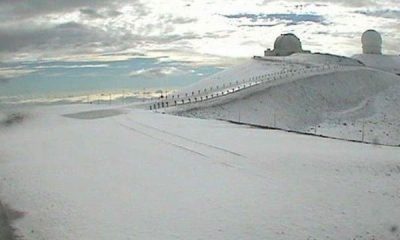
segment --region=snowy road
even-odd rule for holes
[[[400,219],[400,148],[381,147],[306,136],[277,131],[270,131],[235,125],[219,121],[193,119],[130,109],[103,111],[100,106],[71,105],[65,106],[39,107],[29,112],[23,112],[27,117],[19,124],[0,127],[0,199],[14,209],[25,213],[24,217],[13,222],[17,232],[27,239],[230,239],[398,239]],[[103,112],[90,112],[97,109]],[[75,118],[62,116],[66,114]]]

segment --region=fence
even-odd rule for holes
[[[400,146],[400,139],[394,136],[400,136],[400,126],[398,123],[386,123],[370,121],[346,121],[337,119],[335,123],[331,123],[335,130],[330,129],[329,126],[315,124],[315,125],[307,123],[308,129],[298,129],[287,126],[281,126],[282,122],[285,122],[283,118],[290,118],[295,119],[299,116],[290,116],[286,113],[282,114],[271,114],[267,123],[257,124],[253,124],[250,122],[246,122],[245,115],[238,112],[236,119],[221,119],[235,122],[270,128],[274,128],[289,131],[345,140],[383,145]],[[149,106],[150,110],[156,110],[162,108],[177,107],[185,105],[209,101],[229,95],[234,94],[240,91],[266,83],[278,82],[292,78],[295,79],[300,76],[304,77],[305,75],[315,73],[325,73],[345,68],[344,66],[334,65],[324,65],[315,67],[306,67],[294,69],[284,70],[277,72],[271,72],[255,76],[245,79],[237,80],[212,86],[202,89],[193,90],[186,93],[177,93],[168,95],[164,98],[150,104]],[[391,135],[390,131],[397,131],[397,133]]]
[[[312,73],[323,73],[338,69],[343,66],[335,65],[323,65],[321,66],[305,67],[301,68],[282,70],[278,72],[270,72],[255,76],[245,79],[237,80],[213,86],[207,87],[203,89],[192,90],[191,92],[181,93],[177,93],[163,97],[154,102],[154,101],[149,104],[149,110],[156,110],[161,108],[176,107],[184,105],[208,101],[238,92],[264,83],[268,83],[304,75]]]
[[[139,93],[135,91],[124,91],[126,92],[118,93],[119,92],[111,93],[103,93],[87,95],[82,95],[72,96],[69,98],[79,98],[81,103],[92,104],[102,104],[106,105],[117,104],[125,104],[141,102],[145,103],[158,101],[159,99],[158,97],[154,97],[154,94],[155,93],[149,93],[153,95],[153,97],[150,97],[144,93],[143,94],[139,92]]]
[[[306,117],[300,117],[297,115],[277,110],[265,115],[265,118],[258,116],[259,120],[254,120],[254,116],[252,112],[240,110],[240,107],[235,114],[235,112],[231,112],[224,116],[213,116],[211,113],[211,118],[215,118],[241,124],[245,124],[263,128],[282,130],[304,134],[343,140],[373,144],[378,145],[396,146],[400,147],[400,122],[396,119],[366,120],[367,119],[357,120],[346,120],[339,118],[333,118],[321,123],[312,118]]]

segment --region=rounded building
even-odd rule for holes
[[[302,53],[307,52],[302,49],[302,45],[300,39],[295,35],[291,33],[287,33],[289,34],[281,34],[275,41],[274,46],[274,50],[269,49],[265,51],[265,56],[287,56],[291,55],[295,53]]]
[[[361,39],[363,52],[365,54],[382,54],[382,38],[380,34],[377,31],[373,30],[368,30],[364,32]]]

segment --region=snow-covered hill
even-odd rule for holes
[[[236,86],[243,83],[253,82],[261,78],[273,77],[284,73],[302,69],[318,68],[332,66],[344,66],[348,67],[355,66],[364,66],[360,61],[350,58],[327,54],[302,54],[300,53],[285,57],[255,57],[243,63],[220,72],[173,93],[174,96],[180,95],[180,97],[184,97],[199,94],[199,89],[201,94],[210,93],[219,89],[229,88],[231,86]]]
[[[170,102],[165,111],[179,115],[206,118],[221,119],[264,126],[351,140],[392,145],[400,145],[400,87],[400,77],[392,73],[368,67],[358,60],[338,56],[323,54],[295,54],[288,57],[269,57],[255,58],[243,64],[210,77],[179,92],[180,98],[176,107],[174,102]],[[176,101],[176,95],[168,98],[163,101]],[[190,103],[178,105],[183,102]]]
[[[400,56],[390,55],[368,54],[362,54],[358,55],[355,55],[352,57],[362,62],[367,66],[396,74],[400,76]]]
[[[10,113],[23,117],[11,124],[0,123],[0,201],[20,213],[13,224],[22,239],[49,239],[54,240],[77,239],[115,240],[136,239],[233,239],[251,239],[255,240],[274,239],[288,240],[297,239],[378,239],[397,240],[400,236],[399,228],[400,218],[400,167],[400,148],[373,146],[346,142],[272,130],[257,129],[218,121],[179,117],[166,114],[158,114],[147,111],[97,105],[42,106],[34,109],[12,109]]]

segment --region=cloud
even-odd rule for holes
[[[314,22],[315,23],[324,23],[325,21],[324,17],[320,15],[312,14],[282,14],[279,13],[275,14],[242,14],[224,15],[224,17],[231,19],[239,19],[243,18],[248,19],[253,22],[257,22],[261,20],[270,21],[280,20],[288,22],[293,24],[294,23]]]
[[[79,52],[83,48],[95,48],[100,43],[106,44],[112,41],[108,34],[103,30],[96,27],[86,26],[80,23],[74,22],[69,22],[56,25],[43,27],[33,25],[28,29],[22,29],[15,31],[15,29],[0,28],[0,40],[0,52],[15,52],[32,51],[34,52],[39,50],[44,51],[48,49],[55,50],[66,49],[70,49],[70,52]]]
[[[84,8],[79,10],[81,15],[84,17],[91,19],[100,19],[113,18],[118,16],[122,14],[122,13],[116,10],[108,9],[102,9],[100,10],[92,8]]]
[[[361,10],[355,11],[355,13],[362,14],[368,16],[378,17],[387,18],[399,19],[400,17],[400,10],[388,9],[379,10],[375,10],[371,11],[372,10],[360,11]]]
[[[183,72],[181,70],[175,67],[154,67],[156,68],[141,69],[130,72],[129,75],[130,77],[139,78],[158,78],[176,74]]]
[[[38,71],[33,69],[28,69],[20,67],[0,67],[0,81],[1,83],[5,83],[15,78],[21,77],[35,72]]]
[[[80,12],[81,14],[90,18],[105,18],[105,16],[99,13],[98,12],[96,9],[86,8],[82,9],[80,9]]]
[[[177,85],[192,82],[208,74],[216,72],[218,67],[226,67],[241,63],[254,55],[262,55],[264,50],[273,47],[276,37],[283,33],[294,33],[302,40],[303,48],[315,52],[325,52],[348,56],[362,52],[360,38],[363,31],[372,27],[381,32],[384,40],[383,51],[388,54],[399,54],[400,30],[398,11],[400,7],[398,0],[353,1],[349,0],[302,0],[298,1],[286,0],[259,0],[255,1],[241,0],[230,1],[222,0],[207,1],[197,0],[171,0],[167,1],[151,0],[93,0],[89,1],[83,0],[0,0],[0,82],[9,82],[8,86],[0,88],[1,94],[8,95],[17,93],[15,86],[28,89],[46,79],[56,78],[60,81],[109,79],[115,86],[137,81],[147,86],[161,82],[167,79]],[[140,81],[141,77],[152,81]],[[191,69],[201,70],[190,73]],[[9,81],[15,78],[21,78],[16,81]]]
[[[31,18],[48,14],[65,13],[84,8],[92,8],[117,7],[120,3],[120,1],[110,0],[93,0],[89,1],[81,0],[70,0],[66,1],[62,0],[51,0],[53,1],[43,0],[17,1],[10,0],[2,0],[0,3],[0,19],[5,20],[9,20],[11,16],[12,21]],[[134,3],[138,1],[132,0],[130,2]]]
[[[43,65],[37,66],[34,68],[39,69],[43,69],[60,68],[68,69],[81,68],[102,68],[109,67],[109,65],[107,64],[82,64],[80,65]]]
[[[280,23],[275,23],[277,24],[241,24],[237,26],[242,27],[269,27],[267,28],[271,27],[274,27],[278,25],[280,25]]]
[[[84,15],[88,19],[95,21],[106,21],[106,24],[93,23],[82,21],[72,21],[60,23],[54,23],[39,24],[34,22],[28,26],[16,24],[2,26],[0,23],[0,59],[5,59],[9,58],[29,60],[25,58],[38,59],[57,59],[61,60],[68,56],[80,56],[74,59],[79,60],[81,55],[91,55],[95,58],[101,56],[105,59],[108,55],[111,61],[120,52],[122,56],[131,53],[136,56],[135,52],[141,51],[140,55],[144,55],[145,50],[159,46],[167,47],[172,43],[194,39],[200,39],[203,37],[189,29],[183,32],[176,32],[174,25],[182,25],[194,23],[197,19],[184,17],[173,17],[170,15],[162,15],[158,24],[146,22],[142,23],[131,23],[123,28],[117,27],[118,23],[113,22],[108,15],[120,15],[119,11],[99,11],[91,9],[80,9],[80,15]]]
[[[296,4],[306,3],[310,3],[319,5],[324,4],[340,4],[349,7],[357,7],[372,6],[379,5],[379,2],[381,1],[371,0],[302,0],[300,1],[296,1]],[[272,1],[269,0],[264,0],[264,3],[268,3]],[[281,1],[279,0],[274,0],[277,1]],[[285,1],[288,2],[290,1]]]
[[[352,55],[360,50],[358,38],[365,29],[377,28],[389,42],[397,42],[400,37],[398,26],[394,22],[398,13],[398,2],[394,0],[359,1],[337,0],[303,0],[294,2],[287,0],[250,2],[246,0],[232,1],[228,3],[224,0],[206,1],[195,0],[187,1],[174,0],[166,1],[150,0],[146,1],[136,0],[125,1],[121,0],[95,0],[91,1],[77,0],[61,1],[34,0],[28,1],[0,0],[0,61],[5,62],[32,61],[40,60],[55,61],[92,62],[125,60],[139,56],[146,57],[156,57],[167,54],[171,59],[207,65],[224,64],[235,59],[260,54],[267,48],[272,47],[275,38],[286,31],[299,35],[307,49],[324,52],[331,51],[333,46],[344,45],[334,49],[337,54]],[[396,52],[396,45],[387,45],[389,52]]]
[[[196,22],[197,20],[196,18],[186,17],[177,17],[171,14],[164,14],[160,16],[159,19],[161,21],[164,23],[179,24],[184,24]]]

